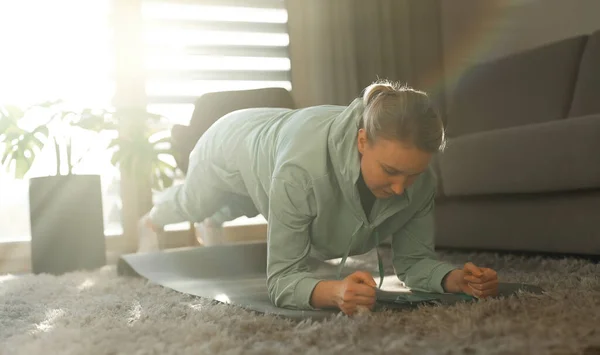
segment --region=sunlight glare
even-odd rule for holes
[[[217,21],[248,22],[281,23],[286,23],[288,19],[287,11],[284,9],[267,9],[219,6],[210,6],[183,4],[170,4],[166,3],[152,3],[144,4],[143,9],[143,15],[147,18],[159,19],[206,20]]]
[[[287,33],[257,33],[214,31],[196,30],[186,30],[163,28],[156,28],[144,32],[144,39],[147,44],[153,44],[175,46],[198,45],[234,45],[257,46],[287,46],[289,43],[289,37]]]
[[[279,87],[291,90],[291,83],[288,81],[180,81],[149,81],[146,85],[146,91],[149,95],[182,96],[200,96],[208,92],[214,92],[234,90],[244,90],[271,87]]]
[[[108,23],[108,0],[81,1],[75,0],[55,0],[51,1],[27,0],[0,1],[0,12],[2,16],[0,23],[0,43],[4,55],[0,56],[0,97],[3,102],[24,104],[56,98],[68,99],[80,101],[90,99],[103,102],[112,94],[111,85],[106,83],[112,64],[110,46],[110,33]]]
[[[45,313],[46,319],[38,324],[35,325],[35,330],[32,331],[33,334],[50,331],[54,326],[55,321],[59,318],[63,316],[65,313],[63,309],[51,309]]]
[[[187,56],[177,55],[156,55],[152,56],[148,56],[146,60],[146,68],[149,69],[206,70],[290,70],[290,59],[273,57],[272,58],[256,57],[245,57],[241,56],[237,57],[201,55],[191,55]]]
[[[140,301],[135,301],[129,311],[128,326],[132,326],[134,324],[140,319],[141,315],[142,308],[140,303],[138,302]]]
[[[83,291],[83,290],[91,288],[94,284],[95,286],[95,281],[88,278],[89,279],[87,279],[77,287],[79,291]]]
[[[0,275],[0,283],[11,280],[16,279],[16,276],[15,276],[11,274],[8,274],[4,275]]]
[[[219,294],[215,296],[214,299],[220,302],[229,304],[230,302],[231,304],[230,300],[226,294]]]

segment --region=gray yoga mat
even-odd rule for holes
[[[156,284],[184,293],[240,306],[247,309],[263,313],[277,315],[295,319],[311,318],[315,320],[324,319],[340,311],[334,310],[306,311],[285,309],[276,307],[269,301],[266,284],[266,270],[267,250],[266,243],[256,243],[186,248],[147,253],[122,255],[119,260],[117,270],[119,275],[143,277]],[[386,286],[394,283],[394,279],[399,282],[394,274],[384,279],[384,287],[387,291],[377,290],[377,304],[375,310],[392,309],[410,309],[426,304],[450,305],[457,302],[476,301],[472,297],[462,294],[442,294],[419,292],[396,292],[393,287]],[[522,291],[541,293],[541,288],[531,285],[508,283],[500,283],[499,288],[499,296],[507,296]],[[337,270],[336,266],[322,261],[310,259],[311,270],[319,277],[334,279]],[[342,277],[356,271],[349,267],[345,267]]]

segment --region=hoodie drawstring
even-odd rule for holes
[[[376,245],[375,246],[377,254],[380,280],[378,288],[381,289],[384,277],[384,271],[382,259],[379,250],[379,242],[380,244],[379,238],[379,234],[377,230],[375,232]]]
[[[341,279],[341,273],[343,268],[345,264],[350,251],[350,248],[348,248],[343,257],[340,264],[339,264],[337,272],[337,278],[338,280]]]
[[[384,271],[382,259],[378,248],[380,243],[379,238],[379,234],[377,230],[375,232],[376,245],[375,246],[377,254],[378,261],[378,265],[380,280],[378,288],[381,289],[384,277]],[[345,253],[338,267],[337,274],[337,279],[341,279],[341,273],[345,264],[350,251],[350,246]],[[351,239],[350,244],[351,245],[354,235]]]

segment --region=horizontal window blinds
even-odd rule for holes
[[[283,0],[206,0],[186,1],[144,0],[142,9],[143,13],[144,59],[147,77],[146,88],[150,111],[164,115],[174,123],[188,123],[193,109],[193,104],[199,96],[207,92],[250,89],[268,87],[283,87],[291,90],[290,75],[290,62],[288,54],[287,13]]]

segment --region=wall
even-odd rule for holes
[[[440,0],[440,17],[442,33],[442,46],[444,73],[446,92],[450,92],[460,76],[469,65],[497,58],[562,39],[577,35],[590,33],[600,28],[600,1],[594,0]]]

